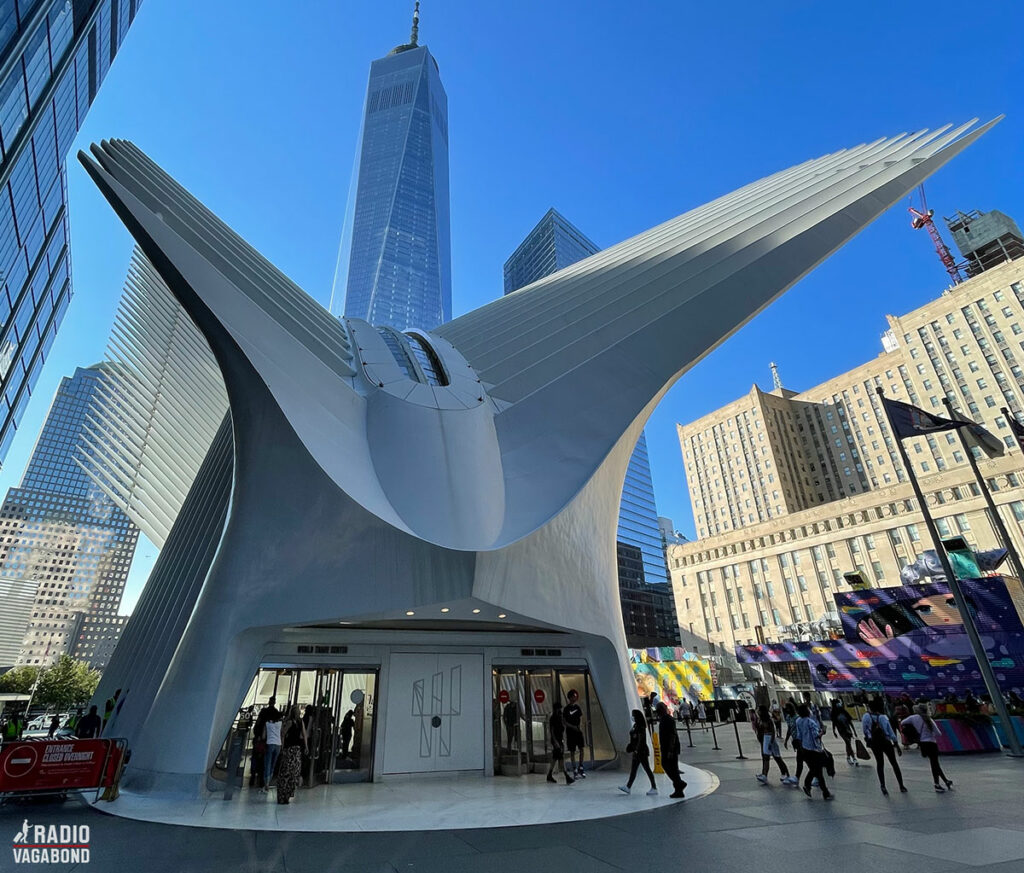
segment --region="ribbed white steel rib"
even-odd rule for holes
[[[663,298],[707,271],[705,252],[716,252],[736,270],[745,261],[734,248],[720,253],[715,247],[741,239],[747,249],[782,226],[795,230],[800,219],[829,214],[828,201],[835,203],[875,186],[880,176],[899,174],[901,161],[905,170],[938,154],[975,124],[971,122],[949,132],[949,125],[931,133],[925,131],[826,156],[754,184],[596,254],[568,268],[438,328],[436,332],[452,341],[471,361],[495,397],[514,402],[540,386],[527,375],[580,339],[582,325],[597,321],[596,331],[622,318],[622,291],[635,283],[649,287],[666,272],[674,271],[674,287],[661,293]],[[639,295],[630,310],[657,318],[656,298]],[[998,118],[965,137],[949,153],[946,160],[988,130]],[[691,299],[707,289],[697,286],[686,297]],[[569,362],[555,369],[559,373],[574,366]],[[700,264],[701,270],[685,268],[689,263]],[[686,256],[682,265],[673,259],[681,255]]]
[[[89,416],[77,461],[103,491],[119,505],[159,548],[163,545],[228,408],[223,379],[205,340],[140,250],[135,249],[109,341],[107,357],[113,366],[105,369],[97,413]]]

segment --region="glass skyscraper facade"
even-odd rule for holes
[[[143,0],[0,0],[0,464],[6,455],[42,367],[66,311],[72,293],[70,268],[65,158],[88,110]]]
[[[451,318],[451,286],[447,98],[440,79],[438,65],[425,46],[416,45],[416,20],[411,42],[372,62],[365,103],[354,184],[354,202],[348,215],[339,262],[346,274],[338,276],[331,311],[340,315],[340,291],[344,289],[343,315],[404,331],[410,328],[431,329]]]
[[[504,294],[508,294],[575,263],[598,252],[600,248],[552,207],[543,217],[504,264],[503,273]]]
[[[35,583],[35,599],[18,658],[18,664],[47,665],[66,653],[101,669],[107,663],[125,618],[117,614],[138,538],[138,529],[91,480],[78,461],[85,450],[82,437],[90,417],[95,416],[103,377],[103,366],[79,369],[61,382],[20,485],[9,490],[0,510],[0,581]]]
[[[633,647],[677,645],[679,641],[674,602],[666,568],[662,539],[659,527],[645,435],[642,431],[630,460],[624,483],[619,516],[617,547],[621,605],[628,643]],[[600,248],[552,207],[504,264],[504,293],[508,294],[598,252]]]

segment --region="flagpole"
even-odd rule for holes
[[[920,508],[925,524],[958,609],[973,652],[990,698],[1005,729],[1011,757],[1024,757],[1024,752],[1017,737],[1000,689],[959,581],[953,570],[903,444],[903,440],[898,435],[887,406],[884,401],[884,389],[876,385],[876,392],[881,399],[890,431],[897,444],[902,461]]]
[[[1024,452],[1024,443],[1022,443],[1020,436],[1018,436],[1016,425],[1018,426],[1016,420],[1006,407],[1002,407],[1000,411],[1009,426],[1019,448]]]
[[[986,482],[980,471],[977,461],[965,437],[963,428],[956,428],[962,446],[966,453],[971,467],[980,488],[996,531],[1008,553],[1015,576],[1024,583],[1024,568],[1021,563],[1020,557],[1011,539],[1000,514],[993,500]],[[953,409],[952,404],[948,397],[944,397],[943,402],[950,417],[955,420],[959,419],[958,413]]]

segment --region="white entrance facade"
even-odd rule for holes
[[[333,722],[323,715],[325,733],[338,733],[343,715],[354,709],[356,726],[347,732],[352,745],[346,746],[342,730],[335,744],[346,753],[316,768],[333,774],[328,782],[379,781],[401,776],[440,773],[511,775],[507,758],[542,760],[548,746],[547,717],[555,699],[561,706],[570,686],[594,708],[590,761],[608,762],[616,756],[593,684],[587,685],[596,661],[587,639],[571,633],[480,632],[473,629],[443,632],[311,627],[283,629],[253,664],[253,675],[261,676],[258,692],[245,695],[252,719],[276,692],[278,705],[333,707]],[[542,696],[514,677],[527,672],[534,678],[544,672],[550,685]],[[505,711],[511,700],[518,707],[513,739],[506,737]],[[209,772],[208,789],[217,791],[224,786],[222,765]],[[349,684],[359,681],[364,693],[357,706],[349,697]],[[341,690],[340,705],[325,690]],[[549,677],[564,676],[561,685]],[[618,722],[627,715],[617,711]]]

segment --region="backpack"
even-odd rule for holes
[[[901,732],[905,743],[907,746],[917,744],[920,742],[920,734],[913,722],[906,722],[901,725]]]
[[[869,731],[865,737],[866,744],[871,748],[885,749],[891,744],[880,723],[880,715],[872,713],[870,716],[868,725]]]

